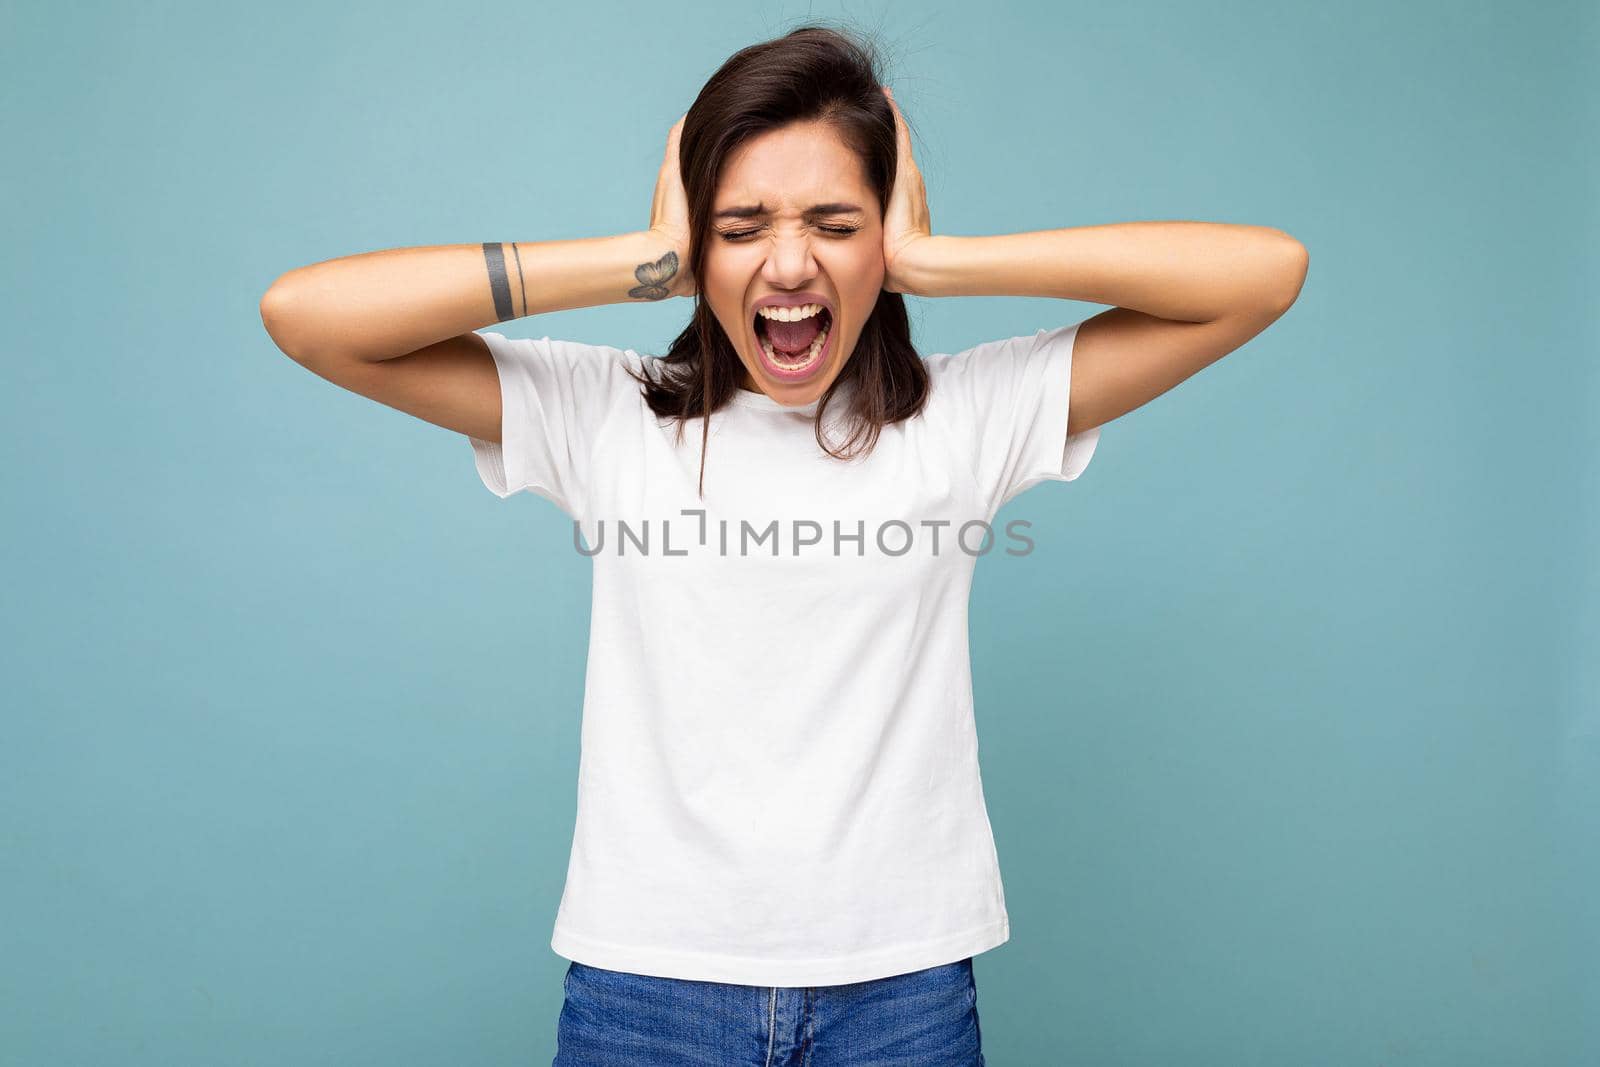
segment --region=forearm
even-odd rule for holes
[[[931,236],[917,243],[909,275],[916,295],[935,297],[989,295],[1044,296],[1124,307],[1167,319],[1198,322],[1211,321],[1241,309],[1283,308],[1293,301],[1304,275],[1305,248],[1283,231],[1257,226],[1189,221],[1142,221],[992,236]]]
[[[611,303],[658,300],[678,292],[673,284],[686,269],[670,244],[648,230],[615,236],[539,242],[447,245],[384,250],[334,259],[290,270],[273,284],[261,301],[262,321],[279,347],[296,358],[337,357],[379,360],[400,356],[467,332],[517,317]],[[658,284],[641,284],[640,267],[645,277]]]

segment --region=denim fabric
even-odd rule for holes
[[[894,976],[855,983],[809,987],[766,987],[637,975],[570,962],[564,981],[565,1000],[558,1021],[555,1067],[984,1067],[971,957],[956,962]]]

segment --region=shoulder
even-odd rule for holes
[[[985,390],[995,388],[1014,373],[1017,367],[1035,347],[1043,330],[1036,334],[1017,335],[984,341],[953,352],[940,352],[923,357],[930,381],[930,407],[969,406],[980,401]]]
[[[943,392],[946,400],[977,399],[987,392],[1011,389],[1044,371],[1053,363],[1064,362],[1069,358],[1078,325],[1074,323],[985,341],[952,353],[941,353],[924,357],[936,398]]]
[[[496,331],[482,331],[483,336],[498,367],[503,381],[511,380],[530,388],[562,389],[610,395],[632,383],[637,387],[634,375],[646,373],[647,367],[653,360],[630,348],[543,336],[536,338],[510,338]]]

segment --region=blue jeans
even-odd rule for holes
[[[984,1067],[971,957],[953,963],[864,982],[811,987],[767,987],[638,975],[570,962],[564,981],[565,1000],[558,1021],[555,1067]]]

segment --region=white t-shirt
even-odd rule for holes
[[[1090,462],[1100,431],[1066,434],[1075,324],[925,358],[933,389],[922,414],[885,428],[870,455],[843,462],[824,453],[815,439],[816,403],[793,409],[749,390],[712,415],[703,500],[698,497],[701,425],[656,417],[625,370],[654,363],[630,349],[485,333],[502,385],[502,444],[471,438],[478,475],[501,498],[526,489],[549,499],[581,525],[581,552],[595,554],[574,840],[551,944],[557,955],[594,966],[646,975],[767,986],[817,986],[871,980],[955,961],[1005,943],[1010,929],[980,777],[968,647],[968,597],[978,555],[1025,552],[1031,543],[990,524],[1001,505],[1035,483],[1074,480]],[[829,408],[830,444],[845,440],[839,399]]]

